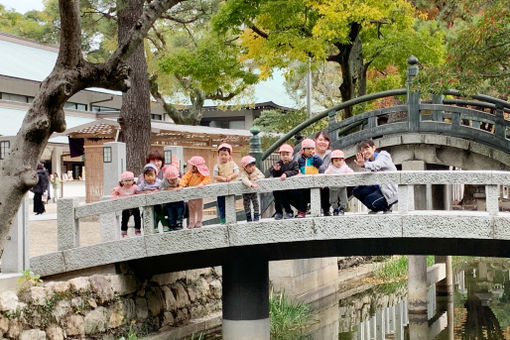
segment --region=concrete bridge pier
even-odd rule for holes
[[[233,253],[228,262],[223,264],[222,269],[222,308],[223,312],[222,331],[222,338],[225,340],[270,340],[269,307],[269,277],[268,260],[263,257],[256,254],[238,253]]]

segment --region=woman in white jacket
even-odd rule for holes
[[[361,201],[366,206],[371,210],[370,213],[375,213],[381,211],[385,213],[391,212],[391,206],[398,201],[398,188],[396,184],[384,184],[380,185],[358,186],[353,189],[353,195]],[[359,145],[360,152],[356,155],[355,163],[366,171],[374,172],[385,171],[397,171],[390,154],[386,151],[376,152],[375,143],[371,140],[364,140]]]

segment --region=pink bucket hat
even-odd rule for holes
[[[344,153],[343,151],[339,150],[333,150],[331,153],[330,158],[333,159],[339,159],[339,158],[343,159],[345,158]]]
[[[134,176],[133,172],[129,171],[126,171],[122,173],[120,177],[120,181],[129,180],[134,180]]]
[[[200,174],[204,176],[208,176],[209,174],[209,170],[206,164],[205,165],[205,160],[203,157],[199,156],[192,156],[187,162],[193,166],[197,167],[198,170]]]
[[[248,156],[244,156],[241,160],[241,164],[243,168],[244,168],[250,164],[255,163],[256,161],[256,160],[253,156],[247,155]]]
[[[222,149],[222,148],[226,148],[228,149],[230,154],[232,154],[232,146],[230,144],[226,143],[220,143],[222,144],[218,145],[217,149],[218,151]]]
[[[315,148],[315,141],[309,138],[305,138],[301,143],[301,150],[305,148]]]
[[[280,153],[283,152],[288,152],[292,155],[294,153],[294,149],[290,145],[285,143],[281,145],[278,152]]]
[[[170,165],[166,167],[164,173],[164,178],[168,180],[175,179],[179,177],[179,173],[178,169],[174,166],[172,165]]]

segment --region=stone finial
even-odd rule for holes
[[[259,134],[261,130],[258,127],[254,126],[249,130],[251,134],[255,136]]]
[[[413,55],[412,55],[407,59],[407,63],[410,65],[414,65],[418,64],[419,60]]]

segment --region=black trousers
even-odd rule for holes
[[[128,221],[131,214],[134,218],[135,226],[136,231],[141,229],[141,219],[140,212],[139,208],[132,208],[130,209],[126,209],[122,211],[121,228],[122,231],[127,232],[128,228]]]
[[[42,194],[40,193],[34,193],[33,204],[33,211],[36,213],[41,214],[45,212],[45,207],[42,201]]]

